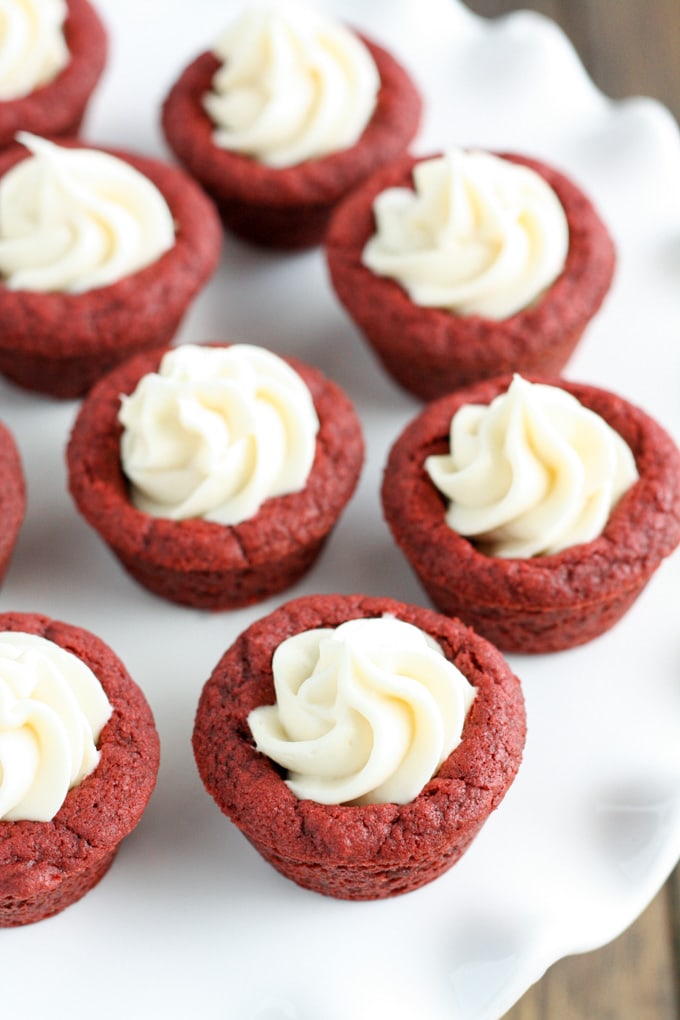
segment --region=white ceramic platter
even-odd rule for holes
[[[203,792],[191,755],[190,737],[198,694],[218,657],[245,626],[284,599],[235,613],[211,614],[169,605],[136,587],[75,511],[65,490],[64,447],[77,404],[53,402],[0,382],[0,416],[16,434],[28,477],[29,511],[0,599],[0,608],[44,612],[97,632],[122,658],[151,701],[164,751],[157,789],[140,826],[124,844],[111,872],[86,898],[51,920],[2,933],[3,1017],[63,1018],[78,1010],[104,1020],[121,1016],[245,1020],[497,1019],[557,957],[601,945],[631,923],[659,888],[680,855],[680,554],[665,563],[630,613],[613,631],[584,648],[548,657],[513,657],[512,664],[524,681],[530,730],[518,781],[463,860],[441,879],[418,892],[383,903],[346,903],[323,898],[289,883],[264,863]],[[607,386],[641,405],[680,438],[680,140],[671,115],[649,99],[612,103],[595,90],[567,41],[554,25],[528,13],[491,23],[476,18],[454,0],[338,0],[327,6],[387,44],[413,70],[427,99],[427,114],[417,146],[422,153],[459,143],[522,151],[547,159],[570,173],[593,196],[619,245],[619,270],[610,297],[568,368],[569,377]],[[334,591],[385,594],[416,603],[424,597],[382,523],[377,492],[387,448],[419,406],[386,379],[333,298],[320,253],[267,256],[226,238],[221,269],[185,321],[180,340],[227,339],[258,343],[310,361],[344,386],[356,402],[369,442],[361,487],[314,570],[289,595]],[[168,157],[157,124],[161,100],[178,71],[213,40],[237,5],[217,0],[99,0],[112,40],[110,64],[85,128],[88,139]]]

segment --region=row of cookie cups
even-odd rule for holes
[[[614,509],[601,536],[552,555],[517,560],[486,555],[446,525],[444,500],[425,473],[425,457],[445,450],[450,422],[457,409],[468,403],[487,404],[509,386],[508,376],[453,393],[428,405],[404,430],[389,452],[382,487],[382,506],[392,536],[412,566],[432,602],[444,613],[460,617],[505,651],[552,652],[588,641],[610,628],[634,601],[662,561],[680,541],[680,455],[670,436],[645,412],[619,397],[593,386],[551,380],[601,416],[631,446],[640,478]],[[77,508],[139,583],[171,601],[207,609],[234,609],[287,590],[310,570],[355,490],[362,468],[365,447],[361,423],[346,393],[315,369],[296,360],[290,362],[310,389],[321,425],[311,476],[301,492],[269,499],[253,518],[233,527],[196,519],[177,521],[154,517],[133,505],[121,463],[119,410],[121,394],[130,394],[143,376],[157,370],[166,347],[131,358],[98,383],[79,409],[68,446],[69,486]],[[25,494],[15,445],[7,434],[5,479],[7,524],[4,533],[8,557],[22,518]]]
[[[324,243],[331,283],[338,297],[388,373],[405,389],[426,401],[479,379],[514,371],[547,375],[560,373],[612,284],[615,256],[610,236],[590,201],[576,185],[552,167],[514,154],[503,158],[532,167],[554,189],[567,216],[570,238],[566,266],[556,282],[530,307],[502,321],[417,306],[397,283],[372,273],[360,257],[373,225],[372,204],[378,193],[396,184],[409,186],[416,159],[402,155],[418,131],[423,101],[407,71],[382,48],[364,39],[380,73],[381,85],[376,111],[357,144],[346,150],[276,171],[248,157],[217,147],[212,140],[213,125],[202,103],[218,64],[212,53],[202,54],[179,78],[163,106],[161,121],[167,142],[187,171],[127,152],[114,152],[153,181],[167,200],[178,230],[173,248],[147,268],[109,286],[82,294],[0,290],[5,327],[0,343],[0,371],[19,385],[58,397],[81,397],[103,373],[135,352],[168,343],[176,334],[187,308],[217,268],[221,242],[217,212],[229,230],[273,248]],[[14,146],[0,161],[0,178],[27,153]],[[82,140],[70,140],[67,146],[83,146]]]

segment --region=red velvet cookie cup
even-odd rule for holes
[[[0,422],[0,583],[4,578],[24,519],[26,508],[26,485],[20,455],[13,436],[9,429]]]
[[[611,237],[589,199],[566,176],[543,163],[516,154],[501,154],[505,159],[530,167],[541,175],[555,191],[565,211],[569,228],[569,250],[563,272],[535,304],[499,322],[479,315],[461,316],[443,309],[418,307],[398,282],[375,274],[361,263],[363,248],[375,231],[373,203],[378,194],[390,187],[412,187],[412,169],[422,158],[405,157],[376,172],[339,206],[330,223],[325,242],[328,270],[336,294],[385,369],[400,386],[422,400],[431,400],[477,381],[509,372],[550,375],[561,372],[588,323],[598,310],[611,284],[616,257]]]
[[[0,101],[0,148],[12,145],[17,131],[24,130],[39,135],[72,136],[78,133],[90,99],[105,67],[107,54],[107,32],[95,9],[87,0],[66,0],[68,11],[64,27],[64,34],[70,56],[69,62],[54,79],[25,96],[10,100]]]
[[[357,900],[384,898],[413,890],[437,878],[459,859],[510,787],[521,762],[526,730],[524,704],[520,684],[499,652],[461,623],[424,608],[406,605],[390,599],[360,596],[322,595],[295,599],[249,627],[219,661],[201,694],[193,734],[194,755],[206,790],[264,858],[288,878],[311,890],[339,898]],[[336,626],[349,619],[380,616],[387,612],[428,632],[477,690],[465,723],[462,740],[413,802],[407,804],[327,805],[296,797],[285,784],[283,771],[254,747],[247,719],[251,709],[275,702],[271,664],[273,652],[284,639],[311,628]]]
[[[603,533],[592,541],[567,548],[555,554],[523,559],[507,559],[485,555],[468,539],[454,532],[445,521],[446,499],[437,490],[424,470],[425,457],[448,452],[450,419],[464,404],[487,404],[510,385],[511,376],[486,381],[433,402],[402,432],[390,451],[383,476],[382,499],[385,518],[395,540],[433,602],[444,613],[460,617],[504,651],[523,653],[553,652],[586,643],[612,627],[633,603],[662,561],[680,543],[680,454],[670,436],[643,411],[616,395],[596,387],[560,380],[532,379],[561,387],[602,417],[625,439],[634,455],[640,478],[614,507]]]
[[[257,602],[294,584],[313,564],[357,484],[363,463],[364,444],[361,426],[352,404],[341,389],[313,368],[293,359],[286,359],[309,387],[320,422],[313,468],[303,491],[269,499],[252,518],[232,527],[196,519],[177,521],[154,517],[133,507],[120,461],[120,426],[117,419],[121,394],[131,394],[142,376],[157,369],[165,349],[137,356],[101,380],[84,401],[73,428],[67,451],[70,491],[80,512],[104,539],[133,578],[153,592],[174,602],[205,609],[229,609]]]
[[[213,206],[195,182],[181,170],[152,159],[116,150],[105,150],[132,165],[154,183],[163,194],[176,222],[175,245],[151,264],[113,284],[77,294],[55,292],[47,293],[7,289],[0,280],[0,373],[22,387],[60,398],[76,398],[84,395],[98,378],[134,353],[170,342],[192,300],[214,272],[219,259],[222,237],[221,225]],[[16,146],[0,155],[0,177],[28,154],[24,147]],[[93,148],[80,140],[56,140],[61,146]]]
[[[77,656],[96,674],[114,710],[102,732],[99,743],[100,759],[94,771],[69,792],[57,815],[49,822],[0,820],[0,927],[12,927],[32,923],[56,914],[82,897],[101,879],[111,865],[122,840],[137,826],[154,788],[159,764],[159,741],[149,704],[118,658],[106,644],[86,630],[36,614],[0,613],[0,631],[21,631],[42,636]]]
[[[179,160],[215,200],[225,226],[231,231],[254,244],[281,249],[302,249],[321,243],[331,211],[348,192],[378,167],[404,152],[418,129],[422,104],[419,92],[404,68],[384,49],[362,37],[378,68],[381,83],[376,110],[358,142],[348,149],[282,169],[270,168],[252,158],[217,147],[211,140],[215,127],[202,105],[202,97],[211,90],[212,80],[221,63],[211,52],[203,53],[186,68],[167,96],[162,110],[162,127],[166,140]]]

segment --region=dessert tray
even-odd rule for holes
[[[20,445],[28,483],[29,511],[0,596],[1,609],[43,612],[91,630],[112,646],[150,699],[162,742],[159,782],[140,826],[124,843],[108,876],[85,898],[55,918],[2,933],[4,1016],[71,1016],[75,997],[102,1020],[124,1016],[245,1020],[371,1020],[382,1017],[434,1020],[498,1020],[558,957],[598,947],[630,925],[663,883],[680,855],[680,636],[680,554],[667,560],[625,619],[607,635],[580,649],[549,656],[511,656],[511,663],[524,682],[529,730],[524,763],[515,785],[458,866],[422,890],[384,902],[356,903],[329,900],[294,886],[265,864],[203,792],[189,741],[200,689],[223,651],[249,623],[288,597],[317,592],[358,592],[422,603],[424,596],[381,519],[378,490],[387,449],[420,406],[386,378],[334,299],[320,252],[290,255],[261,253],[225,236],[223,264],[182,325],[180,341],[223,339],[256,343],[308,360],[342,385],[355,401],[367,435],[367,461],[359,490],[311,574],[287,594],[247,610],[214,614],[170,605],[135,585],[76,512],[67,493],[63,450],[77,407],[21,391],[0,380],[0,414]],[[522,151],[545,159],[568,172],[594,198],[618,245],[619,265],[612,292],[567,369],[568,377],[605,386],[645,408],[680,441],[680,290],[680,137],[668,111],[642,97],[614,104],[595,89],[567,40],[553,23],[525,12],[492,22],[474,16],[455,0],[330,0],[323,5],[389,46],[419,80],[428,107],[416,150],[425,153],[458,144]],[[98,0],[111,36],[111,60],[85,125],[84,138],[168,158],[158,127],[159,104],[175,76],[224,27],[225,5],[215,0],[166,0],[162,7],[125,0]]]

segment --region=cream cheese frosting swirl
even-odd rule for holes
[[[185,344],[165,354],[157,372],[143,376],[132,395],[122,398],[119,416],[124,429],[121,439],[122,466],[131,484],[131,498],[138,508],[152,515],[176,520],[196,517],[226,525],[234,525],[252,517],[269,498],[303,490],[314,460],[319,422],[308,387],[298,373],[274,353],[252,345],[236,344],[226,347],[207,347]]]
[[[358,37],[340,23],[305,6],[289,3],[246,11],[228,27],[213,52],[223,64],[214,77],[211,91],[204,96],[204,106],[216,127],[213,138],[217,146],[251,156],[273,168],[288,167],[347,148],[357,143],[375,109],[380,80],[373,58]]]
[[[463,675],[445,656],[439,645],[422,630],[388,615],[348,621],[337,627],[308,630],[284,640],[275,650],[272,665],[277,704],[256,708],[247,717],[258,750],[288,770],[287,784],[297,797],[328,804],[355,803],[407,803],[416,797],[461,740],[464,723],[476,692]]]
[[[175,229],[172,214],[162,194],[150,180],[125,161],[107,153],[91,149],[63,147],[24,132],[16,137],[33,154],[13,167],[0,179],[0,271],[9,290],[80,293],[116,282],[149,265],[175,244]]]
[[[69,53],[63,30],[68,8],[63,0],[0,0],[0,102],[10,101],[27,95],[55,78],[69,61]]]
[[[99,760],[97,745],[102,729],[112,713],[112,708],[97,677],[82,660],[46,638],[22,632],[1,632],[0,637],[0,820],[49,821],[57,814],[69,791],[94,770]]]
[[[485,152],[454,150],[445,155],[417,162],[413,170],[414,188],[389,188],[378,195],[374,203],[376,230],[363,249],[362,262],[376,274],[397,280],[417,306],[442,308],[464,316],[476,314],[495,320],[502,320],[533,304],[561,273],[568,253],[569,231],[565,213],[555,192],[534,169]]]
[[[599,415],[582,405],[574,396],[557,387],[529,382],[516,375],[508,389],[487,405],[465,405],[453,416],[450,427],[450,454],[427,457],[424,466],[435,485],[450,501],[445,520],[456,533],[476,539],[482,549],[493,556],[522,558],[553,553],[597,537],[604,528],[613,507],[638,477],[634,456],[622,437]]]

